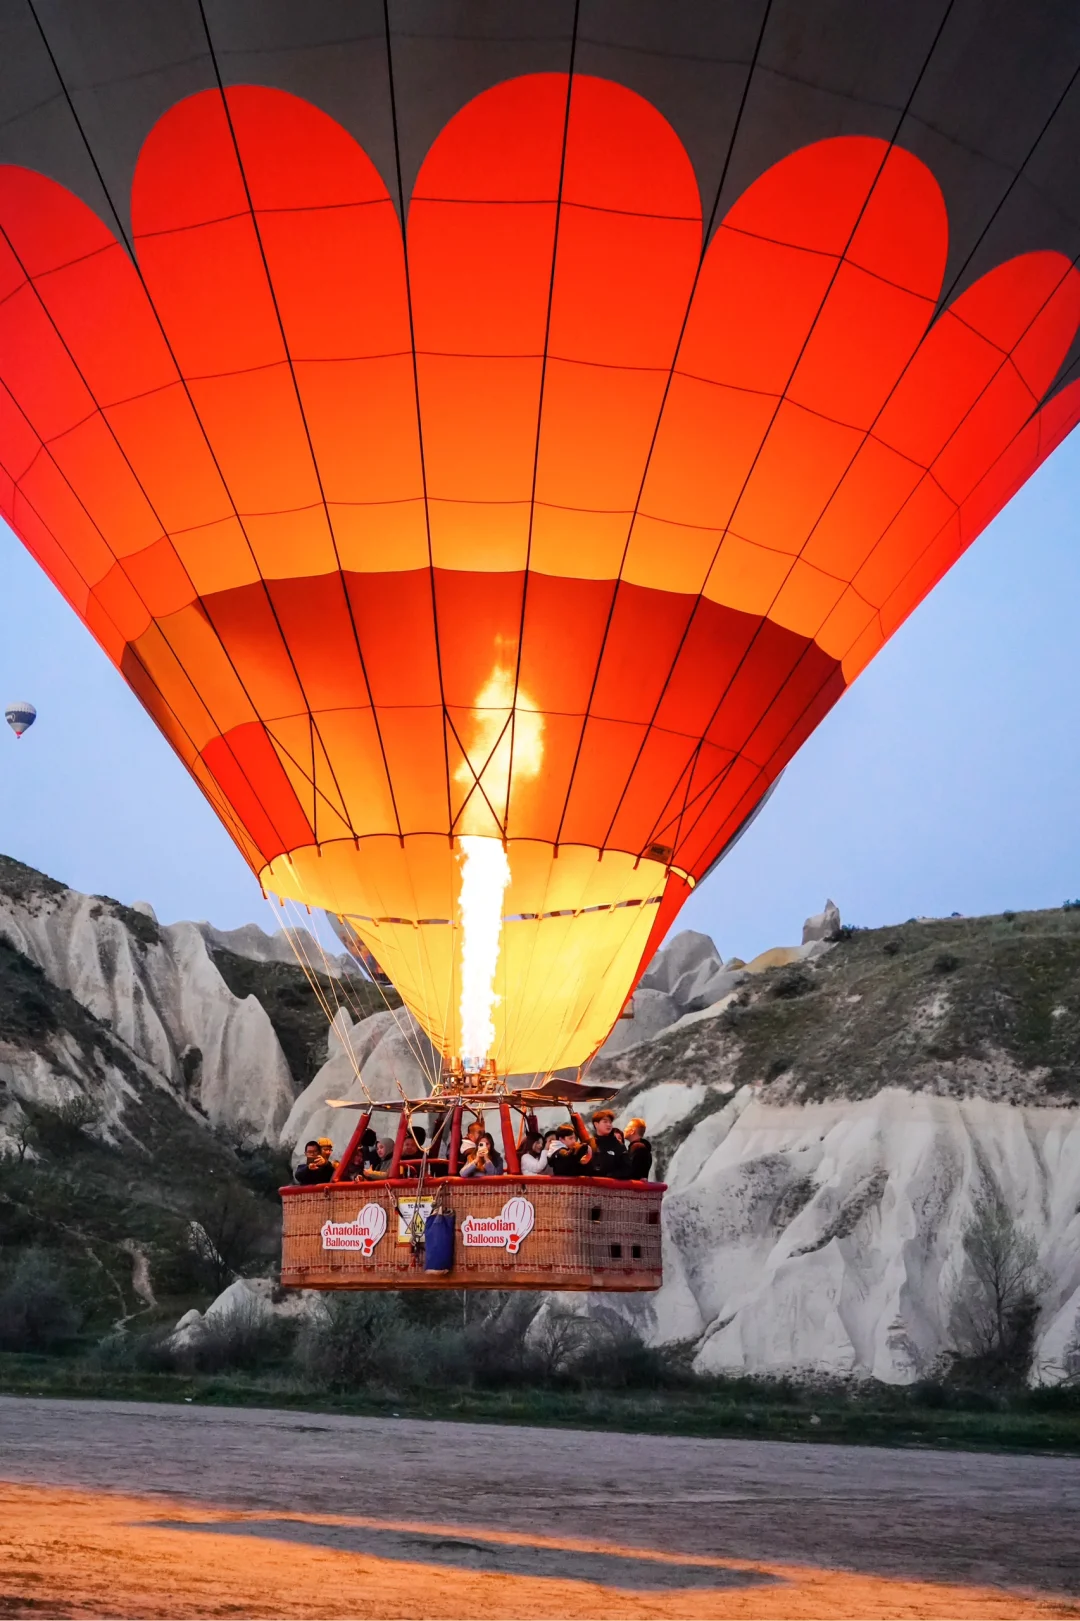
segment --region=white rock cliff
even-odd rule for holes
[[[694,1341],[696,1366],[701,1372],[869,1376],[901,1384],[930,1374],[951,1345],[950,1318],[964,1280],[963,1234],[989,1171],[1016,1221],[1036,1239],[1046,1282],[1034,1376],[1050,1380],[1064,1376],[1080,1342],[1080,1111],[1064,1108],[1021,1106],[977,1098],[958,1100],[893,1089],[860,1101],[780,1106],[764,1103],[747,1086],[691,1129],[664,1172],[670,1190],[664,1202],[665,1280],[661,1291],[632,1309],[655,1342]],[[660,1132],[701,1107],[707,1088],[662,1083],[635,1096],[631,1110]]]
[[[293,1100],[293,1088],[288,1066],[267,1013],[256,997],[235,998],[220,976],[198,926],[187,923],[159,927],[145,904],[138,909],[145,926],[134,925],[118,904],[54,885],[19,898],[0,891],[0,935],[106,1027],[146,1073],[198,1109],[212,1125],[246,1140],[275,1141]],[[70,1063],[8,1049],[8,1087],[14,1095],[52,1103],[70,1098],[81,1073],[78,1056],[73,1050]]]

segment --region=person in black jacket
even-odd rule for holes
[[[628,1179],[630,1174],[628,1151],[614,1132],[614,1112],[608,1108],[595,1110],[591,1117],[592,1132],[591,1149],[586,1168],[586,1175],[603,1176],[623,1180]]]
[[[294,1180],[297,1184],[310,1185],[326,1183],[331,1180],[334,1170],[334,1163],[319,1141],[311,1140],[305,1144],[305,1162],[295,1167]]]
[[[648,1180],[651,1172],[653,1155],[651,1146],[646,1137],[646,1122],[640,1118],[634,1118],[628,1122],[626,1129],[626,1140],[630,1178],[636,1180]]]
[[[416,1160],[423,1158],[424,1146],[426,1139],[425,1129],[421,1126],[411,1127],[406,1134],[402,1156],[403,1160]]]
[[[585,1159],[590,1151],[588,1146],[579,1140],[574,1127],[570,1125],[561,1125],[556,1131],[557,1145],[549,1154],[548,1164],[552,1177],[576,1177],[591,1174]]]

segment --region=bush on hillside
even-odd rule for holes
[[[272,1252],[276,1239],[277,1218],[271,1205],[235,1183],[223,1181],[202,1190],[192,1205],[191,1245],[197,1272],[204,1287],[216,1295],[237,1277],[248,1275],[259,1268]]]
[[[54,1350],[74,1336],[78,1329],[80,1317],[63,1270],[46,1251],[32,1249],[23,1252],[0,1292],[0,1349],[37,1352]]]
[[[583,1385],[623,1389],[655,1389],[682,1385],[692,1380],[685,1349],[680,1346],[655,1347],[647,1345],[634,1327],[613,1310],[599,1308],[587,1321],[587,1331],[567,1371]]]
[[[86,1146],[88,1135],[101,1120],[102,1112],[100,1105],[84,1094],[53,1106],[22,1100],[21,1107],[26,1124],[22,1135],[28,1148],[54,1158],[65,1159],[78,1148]]]
[[[439,1388],[654,1388],[685,1383],[687,1376],[683,1350],[647,1348],[637,1331],[614,1311],[588,1317],[543,1305],[530,1294],[486,1292],[461,1304],[459,1295],[440,1296],[441,1308],[420,1321],[413,1313],[415,1297],[393,1294],[339,1294],[321,1300],[318,1314],[302,1327],[294,1354],[302,1376],[316,1387],[343,1393],[373,1388],[394,1391]]]
[[[252,1372],[282,1361],[290,1351],[295,1334],[294,1325],[273,1316],[258,1299],[252,1297],[234,1302],[227,1310],[212,1313],[199,1325],[178,1338],[174,1328],[159,1325],[143,1332],[135,1332],[125,1326],[105,1336],[90,1353],[93,1365],[102,1371],[197,1374],[214,1374],[232,1371]]]

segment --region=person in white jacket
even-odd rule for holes
[[[548,1165],[548,1151],[540,1134],[530,1138],[520,1154],[520,1163],[522,1174],[528,1176],[551,1175],[552,1173]]]

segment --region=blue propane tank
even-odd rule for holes
[[[427,1217],[425,1224],[425,1258],[424,1269],[426,1273],[447,1274],[453,1267],[454,1254],[455,1220],[452,1212],[435,1212]]]

